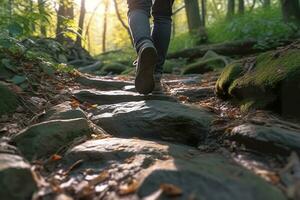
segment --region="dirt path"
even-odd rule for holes
[[[203,199],[216,200],[220,199],[231,200],[299,199],[300,163],[297,155],[300,151],[300,124],[286,121],[271,113],[260,111],[242,114],[236,106],[217,99],[214,94],[214,87],[218,74],[208,73],[203,75],[191,76],[165,76],[166,95],[141,96],[135,92],[131,78],[117,77],[79,77],[72,90],[73,98],[48,110],[35,118],[36,123],[8,139],[2,138],[0,149],[2,167],[0,173],[14,175],[10,180],[0,180],[0,185],[8,181],[11,188],[0,189],[0,195],[9,195],[11,200],[30,196],[34,191],[34,199],[171,199]],[[15,180],[21,180],[26,187],[19,187]],[[20,190],[16,195],[13,190]]]

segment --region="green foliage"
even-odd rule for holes
[[[277,6],[270,9],[263,9],[259,8],[251,12],[247,12],[243,15],[236,16],[229,20],[222,18],[219,19],[208,27],[209,38],[211,42],[220,42],[236,40],[256,39],[262,42],[262,46],[267,45],[263,41],[271,40],[275,40],[289,37],[295,33],[295,26],[291,24],[285,24],[282,20],[282,15],[279,7]]]
[[[179,35],[174,38],[172,38],[170,45],[169,51],[171,52],[175,52],[186,48],[190,48],[196,45],[198,40],[197,37],[193,36],[192,36],[188,33],[184,33]]]
[[[36,32],[36,26],[42,21],[45,23],[50,23],[49,19],[50,15],[47,11],[41,12],[37,9],[37,4],[29,1],[25,1],[19,0],[11,1],[11,5],[8,0],[0,0],[0,30],[6,30],[11,37],[18,38],[24,37],[32,35]],[[47,6],[46,0],[44,5]]]

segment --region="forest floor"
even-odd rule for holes
[[[1,156],[15,164],[10,164],[34,173],[34,179],[20,175],[18,180],[26,185],[18,195],[27,195],[31,190],[35,190],[33,199],[170,199],[206,199],[213,200],[254,199],[258,200],[277,199],[300,199],[300,162],[296,153],[289,149],[300,150],[300,125],[298,121],[284,119],[270,112],[264,111],[256,111],[241,113],[239,108],[233,104],[218,99],[214,93],[214,87],[219,75],[216,71],[200,75],[166,75],[163,80],[166,94],[142,96],[136,93],[133,84],[133,77],[125,76],[112,76],[98,77],[90,75],[77,75],[67,81],[48,83],[48,90],[52,90],[53,96],[48,96],[41,92],[34,97],[24,97],[40,108],[29,114],[21,110],[11,116],[4,116],[0,119],[2,135],[0,149]],[[13,179],[7,180],[13,189]],[[24,156],[30,163],[23,160],[18,154]]]

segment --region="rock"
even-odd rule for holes
[[[296,151],[300,154],[300,129],[291,128],[291,127],[287,128],[279,124],[274,124],[270,126],[247,123],[233,128],[230,134],[230,138],[231,138],[240,142],[244,142],[250,145],[255,148],[258,148],[263,151],[274,151],[274,147],[280,150]]]
[[[91,78],[83,76],[81,76],[77,78],[76,77],[76,81],[81,84],[95,89],[104,90],[120,90],[124,87],[128,85],[133,85],[133,83],[128,81],[127,81],[107,80],[98,78]]]
[[[221,56],[216,53],[212,51],[208,51],[203,57],[196,62],[188,65],[183,69],[182,74],[204,74],[204,73],[212,71],[217,68],[222,68],[226,66],[229,62],[230,59],[224,56]]]
[[[169,59],[171,60],[166,60],[164,64],[164,73],[175,73],[175,75],[178,70],[180,74],[180,68],[181,70],[182,66],[185,66],[186,64],[186,60],[184,59]]]
[[[27,159],[31,160],[35,158],[39,158],[53,154],[57,152],[61,148],[67,145],[72,142],[76,138],[81,137],[90,133],[89,125],[87,120],[82,118],[76,118],[78,119],[64,120],[57,120],[49,121],[41,123],[31,126],[17,134],[12,140],[16,145],[21,152]]]
[[[102,65],[102,62],[100,61],[98,61],[94,63],[93,64],[78,68],[79,71],[85,73],[90,73],[101,69]]]
[[[235,62],[226,66],[216,85],[216,94],[222,98],[231,98],[239,101],[241,105],[242,110],[247,111],[251,109],[270,109],[284,115],[299,117],[300,115],[300,109],[299,105],[300,99],[300,50],[295,44],[284,48],[285,50],[279,50],[262,53],[256,57],[249,58]]]
[[[282,200],[286,199],[282,192],[277,188],[271,185],[259,177],[253,174],[245,169],[238,166],[229,159],[217,154],[203,154],[199,155],[191,156],[193,158],[184,158],[180,159],[176,158],[153,165],[147,172],[143,172],[147,175],[138,190],[138,194],[141,199],[153,195],[160,188],[162,184],[169,184],[179,188],[183,193],[176,198],[180,199],[202,199],[217,200],[221,199],[226,200],[238,200],[242,199],[247,200],[263,200],[267,199],[278,200]],[[169,199],[168,195],[163,195],[158,199]]]
[[[37,185],[34,179],[34,177],[29,165],[24,159],[17,155],[8,154],[4,153],[0,153],[0,200],[16,200],[31,199],[34,192],[37,191]]]
[[[197,84],[201,82],[202,76],[203,75],[195,75],[197,76],[193,75],[194,76],[189,75],[185,78],[181,78],[173,80],[164,80],[164,83],[170,86],[175,85],[181,84],[190,85]],[[180,77],[182,77],[181,75]],[[184,75],[183,77],[185,77]]]
[[[195,145],[201,140],[205,138],[209,130],[210,125],[214,118],[213,114],[200,107],[193,107],[174,102],[152,100],[147,101],[129,102],[103,106],[99,106],[97,110],[94,111],[92,119],[95,123],[101,127],[107,132],[115,136],[126,137],[134,137],[158,139],[170,140],[188,144]]]
[[[17,99],[17,95],[10,90],[7,85],[5,85],[0,82],[0,92],[1,96],[0,101],[0,116],[6,114],[13,113],[17,109],[18,105],[19,104]]]
[[[104,64],[104,65],[101,70],[100,73],[102,75],[112,74],[116,75],[120,74],[124,71],[127,70],[128,67],[126,65],[119,63],[107,63],[109,64]]]
[[[214,87],[198,87],[186,88],[182,87],[184,88],[175,88],[171,90],[171,95],[178,96],[187,96],[189,99],[189,101],[195,101],[203,98],[210,97],[214,96]]]
[[[78,90],[73,93],[74,97],[81,102],[89,102],[89,103],[102,105],[119,103],[124,102],[134,101],[151,100],[159,100],[172,101],[176,101],[175,99],[169,96],[165,95],[149,95],[145,96],[135,92],[125,91],[120,90],[110,91],[106,91],[86,90]]]
[[[182,189],[182,194],[176,199],[200,199],[198,198],[217,200],[221,199],[230,200],[238,200],[242,199],[251,200],[263,200],[267,199],[282,200],[286,199],[280,190],[265,181],[247,170],[235,164],[233,160],[216,153],[202,153],[192,147],[164,142],[159,142],[134,139],[106,138],[106,139],[88,141],[73,148],[67,151],[64,160],[69,166],[78,160],[83,160],[82,164],[74,175],[79,174],[85,169],[92,169],[96,175],[103,171],[109,174],[109,181],[102,181],[98,186],[106,186],[113,182],[120,183],[126,180],[130,180],[134,179],[138,183],[137,192],[138,197],[142,199],[150,196],[158,190],[162,184],[170,184]],[[111,186],[111,190],[116,191],[119,187]],[[164,196],[156,199],[169,199]],[[115,199],[121,198],[116,195]]]
[[[58,120],[70,119],[83,118],[87,119],[85,112],[78,107],[78,108],[73,109],[70,104],[72,102],[67,102],[60,104],[53,107],[43,115],[40,117],[40,121],[45,122],[43,121]]]

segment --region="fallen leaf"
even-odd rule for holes
[[[190,99],[186,96],[180,95],[182,96],[179,96],[178,100],[179,98],[179,101],[188,101]]]
[[[70,102],[70,107],[71,105],[72,109],[75,109],[79,107],[80,106],[80,102],[75,99],[74,99]]]
[[[164,192],[162,193],[170,197],[173,197],[182,195],[183,192],[182,189],[172,184],[161,184],[160,187],[160,189]]]
[[[50,161],[57,161],[62,159],[62,156],[58,155],[59,154],[56,154],[52,155],[50,159],[52,160]]]
[[[139,184],[137,180],[135,179],[134,179],[128,184],[120,186],[119,194],[122,195],[128,195],[133,193],[137,191]]]

